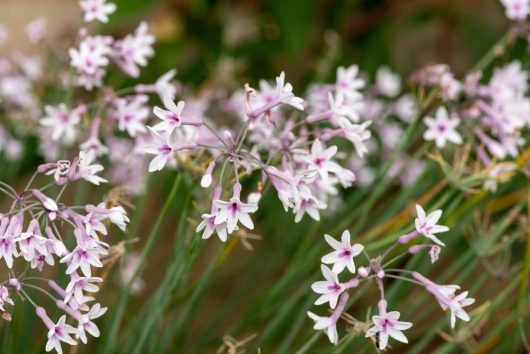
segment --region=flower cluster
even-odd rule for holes
[[[0,182],[0,191],[12,200],[12,206],[8,211],[0,215],[0,260],[4,262],[8,270],[6,279],[1,280],[0,293],[0,310],[5,318],[10,318],[7,305],[16,306],[10,295],[14,293],[27,300],[35,307],[36,313],[43,321],[49,331],[46,351],[53,349],[62,354],[60,341],[74,346],[77,339],[87,344],[87,334],[98,337],[100,332],[93,321],[107,312],[97,303],[92,303],[95,299],[92,295],[100,289],[97,284],[104,280],[95,275],[95,269],[103,267],[103,259],[108,253],[109,244],[101,240],[101,236],[107,235],[109,224],[113,224],[124,231],[129,220],[123,207],[107,205],[104,201],[98,205],[85,205],[69,206],[60,201],[61,196],[69,184],[75,181],[84,180],[97,185],[106,181],[97,175],[102,169],[101,165],[93,164],[93,152],[87,153],[82,152],[72,161],[60,161],[56,163],[47,163],[40,166],[23,191],[19,193],[7,184]],[[65,313],[56,324],[51,320],[35,292],[48,296],[58,308]],[[52,268],[66,275],[69,280],[65,286],[61,286],[52,278],[48,278],[46,268]],[[40,174],[49,175],[53,182],[39,188],[34,186],[36,177]],[[60,186],[60,191],[53,199],[49,191],[55,186]],[[74,327],[66,323],[67,316],[78,324]],[[73,239],[66,239],[70,228],[73,232]]]
[[[325,279],[312,284],[313,291],[319,295],[315,303],[317,305],[329,303],[329,307],[333,310],[331,316],[320,316],[308,311],[308,316],[315,321],[314,329],[325,331],[331,343],[337,344],[339,339],[336,326],[338,321],[347,309],[350,290],[357,287],[361,284],[375,282],[380,294],[378,305],[379,313],[372,317],[372,326],[366,330],[366,337],[377,337],[376,343],[379,350],[383,350],[388,346],[389,337],[404,343],[409,343],[403,331],[412,327],[413,323],[400,321],[400,311],[388,311],[388,305],[385,295],[385,278],[394,281],[406,281],[420,286],[433,295],[444,311],[449,310],[451,315],[451,328],[455,327],[456,317],[465,321],[471,319],[463,308],[474,303],[474,299],[468,297],[467,291],[456,294],[460,286],[452,285],[441,285],[437,284],[418,272],[392,267],[395,261],[407,254],[416,254],[427,250],[433,263],[437,260],[444,243],[437,238],[435,234],[446,232],[450,228],[437,224],[443,213],[440,209],[427,214],[421,206],[416,205],[417,217],[415,221],[415,230],[400,237],[383,254],[371,258],[366,252],[363,245],[351,243],[349,230],[344,231],[340,242],[329,235],[324,236],[326,241],[334,251],[322,257],[322,273]],[[363,253],[367,265],[356,268],[354,260]],[[411,245],[404,252],[395,254],[391,253],[400,245]],[[345,272],[350,277],[343,281],[339,279]],[[331,269],[326,265],[332,265]],[[389,259],[390,254],[394,257]]]
[[[223,242],[242,225],[250,229],[254,227],[250,214],[256,212],[262,190],[268,186],[275,190],[285,210],[292,210],[298,223],[305,214],[318,221],[321,210],[327,207],[330,197],[338,194],[337,186],[350,187],[355,179],[353,172],[338,163],[343,155],[331,141],[336,138],[349,140],[359,156],[363,156],[370,133],[367,129],[369,121],[358,124],[360,105],[363,96],[360,90],[365,82],[357,77],[358,67],[338,68],[336,83],[321,85],[310,93],[307,100],[295,96],[292,85],[286,81],[283,71],[276,79],[275,83],[261,81],[258,90],[246,85],[244,91],[236,94],[231,101],[239,100],[239,104],[225,105],[226,111],[233,114],[237,120],[232,128],[216,127],[213,122],[200,112],[187,109],[184,101],[174,102],[168,94],[163,97],[164,108],[155,107],[154,111],[159,123],[148,127],[153,139],[144,148],[145,152],[155,155],[150,164],[149,171],[162,170],[177,155],[182,159],[190,153],[205,151],[212,155],[201,181],[203,188],[215,187],[210,212],[202,215],[202,221],[196,230],[203,233],[203,238],[208,238],[215,232]],[[248,192],[248,202],[242,202],[240,175],[250,175],[258,172],[261,178],[257,191]],[[232,188],[232,195],[225,200],[222,194]]]

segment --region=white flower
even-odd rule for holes
[[[81,120],[78,110],[68,110],[65,104],[61,104],[56,107],[49,106],[45,106],[46,116],[40,120],[41,125],[52,129],[51,139],[55,141],[61,140],[68,144],[73,142],[77,134],[76,128]]]
[[[358,100],[360,95],[361,95],[358,90],[362,89],[365,85],[365,81],[358,77],[359,69],[357,65],[352,65],[348,68],[340,67],[337,70],[337,79],[335,87],[337,92],[342,94],[348,99]]]
[[[99,185],[100,183],[104,183],[109,182],[102,177],[95,175],[103,170],[103,166],[99,164],[92,164],[95,158],[95,154],[94,150],[87,151],[89,152],[80,151],[79,156],[78,169],[78,173],[81,178],[95,185]]]
[[[329,235],[327,234],[324,235],[326,241],[334,250],[334,251],[322,257],[322,262],[328,264],[333,264],[332,272],[339,274],[346,268],[352,273],[355,273],[354,257],[358,256],[363,250],[364,246],[360,244],[356,244],[352,245],[350,241],[350,232],[346,229],[342,234],[341,242],[339,242]]]
[[[149,172],[157,171],[162,170],[172,156],[174,152],[181,150],[188,149],[193,149],[196,145],[192,143],[174,144],[170,142],[170,137],[166,132],[162,135],[157,132],[151,127],[147,127],[150,132],[152,136],[152,142],[144,146],[144,152],[156,155],[150,163],[149,168]]]
[[[155,37],[148,33],[148,25],[146,22],[142,22],[136,30],[134,34],[135,35],[129,34],[121,41],[116,42],[116,46],[118,50],[119,57],[115,59],[122,69],[129,75],[135,78],[139,76],[139,66],[145,67],[148,63],[148,59],[154,55],[154,51],[152,47],[155,41]]]
[[[162,121],[154,126],[153,127],[154,130],[164,132],[170,135],[176,127],[177,128],[183,125],[188,125],[199,126],[203,123],[200,121],[196,121],[182,118],[182,112],[185,107],[185,102],[180,100],[177,104],[168,96],[163,96],[163,102],[166,109],[158,108],[160,107],[155,106],[153,112]]]
[[[415,220],[416,231],[421,234],[430,239],[442,247],[446,245],[438,239],[434,234],[448,231],[450,229],[446,226],[436,224],[440,218],[442,214],[442,210],[436,210],[432,212],[427,215],[424,210],[420,205],[416,205],[417,216],[418,216]]]
[[[404,343],[409,343],[402,331],[412,327],[412,323],[408,322],[398,321],[401,314],[397,311],[386,312],[386,300],[380,300],[379,304],[380,312],[379,316],[373,316],[372,319],[374,326],[369,329],[366,334],[366,337],[370,337],[378,334],[379,349],[384,350],[387,346],[389,337]]]
[[[60,342],[64,342],[71,345],[75,345],[77,344],[70,334],[76,334],[77,332],[75,328],[65,323],[66,321],[66,316],[64,315],[59,319],[58,323],[50,328],[47,336],[48,340],[46,344],[46,351],[48,352],[54,349],[60,354],[62,354],[62,350]]]
[[[336,327],[336,322],[330,317],[322,317],[308,311],[307,314],[311,319],[315,321],[314,328],[316,330],[324,330],[327,335],[329,339],[332,344],[337,344],[338,340],[338,335]]]
[[[239,222],[249,229],[253,229],[254,225],[248,213],[253,213],[258,210],[258,205],[243,203],[240,199],[241,185],[237,183],[233,187],[234,193],[228,202],[217,199],[212,203],[219,209],[214,221],[215,225],[219,225],[225,223],[227,224],[228,233],[232,233],[236,228],[238,222]]]
[[[285,73],[282,71],[280,75],[276,79],[276,93],[277,97],[282,103],[290,105],[295,108],[299,110],[304,110],[303,104],[304,100],[301,98],[294,95],[292,91],[294,89],[290,83],[285,83]]]
[[[87,332],[94,337],[100,337],[100,332],[98,328],[92,320],[96,319],[100,317],[107,312],[107,308],[102,308],[99,303],[95,303],[91,308],[88,313],[84,314],[79,318],[77,331],[77,336],[85,345],[87,342],[87,337],[85,332]]]
[[[501,0],[501,2],[505,8],[506,18],[513,20],[518,20],[522,21],[526,19],[526,18],[530,12],[530,0]]]
[[[300,202],[297,207],[294,208],[295,218],[295,223],[299,223],[306,212],[311,218],[318,222],[320,219],[319,209],[323,209],[327,208],[327,205],[312,195],[303,193],[301,194],[301,198]]]
[[[119,129],[122,131],[126,131],[131,137],[135,137],[139,133],[146,133],[145,121],[149,116],[149,109],[144,104],[147,100],[147,96],[137,96],[130,101],[123,99],[117,101],[114,114],[118,118],[119,124]]]
[[[425,118],[425,122],[428,127],[424,134],[424,139],[430,141],[434,140],[437,147],[443,149],[448,141],[458,145],[462,143],[462,138],[455,128],[460,124],[460,119],[456,117],[450,118],[447,111],[444,107],[439,107],[436,113],[436,118],[428,117]]]
[[[401,80],[399,75],[393,72],[387,67],[384,66],[379,68],[376,73],[376,86],[378,91],[383,95],[389,97],[395,97],[399,92],[401,88]]]
[[[345,289],[344,285],[339,282],[337,274],[332,271],[325,265],[321,265],[321,270],[323,275],[326,280],[324,281],[318,281],[312,284],[311,288],[317,293],[322,295],[315,302],[316,305],[320,305],[329,302],[331,308],[334,309],[336,306],[340,295]]]
[[[307,156],[302,156],[302,160],[306,162],[309,170],[313,169],[316,170],[324,182],[328,180],[330,172],[336,174],[342,172],[342,167],[332,160],[332,158],[337,152],[337,146],[332,146],[324,150],[321,142],[317,138],[313,143],[311,149],[311,153]]]
[[[80,0],[80,6],[84,12],[84,22],[91,22],[96,20],[102,23],[108,23],[108,16],[116,11],[116,5],[112,3],[106,3],[106,0]]]

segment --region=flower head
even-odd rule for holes
[[[363,251],[364,246],[360,244],[356,244],[352,245],[350,239],[350,232],[346,229],[342,234],[341,243],[329,235],[324,235],[326,241],[334,250],[334,251],[322,257],[322,262],[328,264],[333,264],[332,272],[339,274],[346,268],[352,273],[355,273],[355,265],[353,259]]]
[[[462,138],[456,129],[460,122],[460,118],[454,117],[450,118],[448,112],[444,107],[440,107],[436,112],[436,118],[428,117],[425,118],[425,122],[428,127],[424,134],[424,139],[430,141],[434,140],[437,147],[440,148],[444,148],[447,142],[451,142],[458,145],[462,143]]]
[[[436,224],[440,218],[442,214],[442,210],[436,210],[427,215],[424,210],[420,205],[416,205],[417,217],[415,220],[416,231],[421,234],[428,238],[436,243],[441,246],[445,246],[445,244],[438,239],[434,234],[448,231],[450,229],[446,226]]]
[[[81,0],[80,5],[84,13],[84,22],[91,22],[96,20],[102,23],[108,23],[108,16],[116,11],[116,5],[112,3],[106,3],[106,0]]]
[[[376,335],[378,335],[379,350],[384,350],[388,343],[389,337],[404,343],[409,343],[402,331],[412,327],[412,323],[408,322],[399,321],[400,313],[397,311],[386,312],[387,304],[385,300],[379,300],[379,316],[373,316],[372,319],[374,326],[369,329],[366,334],[366,337],[370,337]]]
[[[336,306],[340,295],[345,289],[344,285],[339,282],[337,274],[332,271],[325,265],[321,265],[321,271],[324,276],[325,280],[323,281],[318,281],[312,284],[311,288],[317,293],[322,295],[315,302],[316,305],[325,304],[323,303],[329,302],[331,308],[334,309]]]
[[[215,218],[214,223],[216,225],[224,224],[226,221],[228,233],[232,233],[236,228],[238,222],[239,222],[249,229],[253,229],[254,225],[249,215],[250,213],[254,213],[258,209],[257,205],[244,203],[240,201],[241,184],[235,183],[233,190],[233,195],[229,201],[223,201],[219,199],[214,200],[213,204],[219,209]]]

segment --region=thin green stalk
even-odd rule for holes
[[[127,285],[122,288],[117,302],[117,306],[112,319],[110,322],[110,327],[106,334],[107,339],[104,343],[101,353],[111,353],[115,352],[118,335],[119,327],[126,310],[131,288],[134,282],[138,276],[146,260],[158,237],[161,226],[176,196],[182,179],[180,173],[176,178],[174,182],[169,195],[150,233],[139,257],[137,266],[132,276]]]

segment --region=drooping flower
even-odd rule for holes
[[[334,251],[322,257],[322,262],[326,264],[333,264],[332,271],[337,274],[340,274],[346,267],[351,273],[355,273],[355,269],[354,258],[362,252],[365,246],[357,243],[352,245],[350,239],[350,232],[346,230],[342,233],[341,242],[338,241],[329,235],[325,234],[324,237],[326,241],[334,250]]]
[[[433,282],[416,271],[411,274],[415,279],[421,282],[430,293],[432,293],[444,311],[449,309],[451,313],[451,328],[454,328],[456,322],[456,318],[462,319],[464,321],[469,321],[470,317],[463,308],[474,303],[475,299],[466,297],[468,296],[468,290],[456,295],[456,291],[461,288],[456,285],[440,285]]]
[[[332,317],[325,317],[319,316],[313,313],[308,311],[307,314],[313,321],[315,321],[313,329],[318,330],[324,330],[329,339],[332,344],[338,344],[338,335],[336,327],[336,321],[333,320]]]
[[[85,344],[87,343],[87,337],[86,333],[88,333],[94,337],[100,337],[100,331],[93,321],[103,315],[107,312],[107,308],[105,307],[102,308],[100,304],[96,303],[90,309],[87,313],[81,315],[78,320],[77,335],[80,340]]]
[[[22,231],[22,220],[23,216],[21,214],[10,217],[4,216],[0,216],[0,259],[4,259],[6,263],[7,267],[11,269],[13,266],[13,257],[18,257],[18,252],[16,246],[16,240],[20,235]]]

